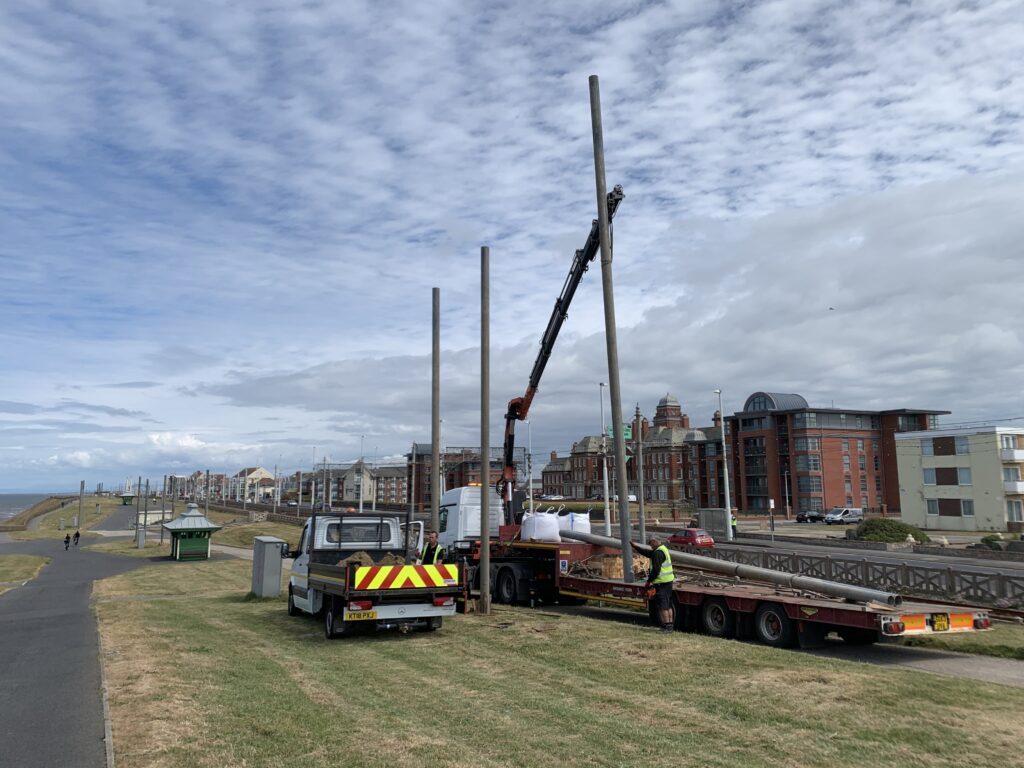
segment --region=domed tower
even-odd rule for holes
[[[663,427],[672,427],[689,428],[689,423],[688,416],[682,413],[680,404],[678,400],[670,394],[666,394],[658,403],[653,421],[653,426],[656,430]]]

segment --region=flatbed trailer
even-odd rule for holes
[[[881,640],[928,634],[951,634],[989,630],[992,621],[985,609],[920,603],[887,604],[879,602],[855,602],[812,592],[730,577],[677,565],[672,599],[677,630],[699,632],[722,638],[751,638],[772,647],[820,647],[833,631],[849,644],[869,644]],[[502,526],[498,541],[491,545],[492,582],[496,602],[538,604],[597,602],[641,611],[653,617],[653,604],[648,600],[645,580],[630,581],[580,574],[587,563],[605,555],[620,556],[618,548],[573,541],[541,542],[517,540],[518,526]],[[470,557],[470,583],[479,585]]]

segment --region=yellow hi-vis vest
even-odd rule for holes
[[[431,561],[427,562],[425,558],[430,543],[423,545],[420,556],[420,559],[423,564],[436,565],[442,553],[442,549],[439,544],[435,548],[433,557]]]
[[[653,584],[670,583],[674,581],[674,573],[670,554],[667,546],[663,544],[654,551],[660,551],[664,554],[664,559],[661,565],[659,573],[652,581]]]

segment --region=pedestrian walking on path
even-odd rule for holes
[[[80,533],[77,529],[73,537],[73,542],[76,547],[78,545],[80,537]]]
[[[66,552],[68,550],[70,546],[71,538],[70,534],[66,534],[64,541],[65,548]]]

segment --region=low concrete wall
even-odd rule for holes
[[[827,539],[779,535],[775,535],[774,540],[778,542],[797,543],[813,546],[834,547],[881,551],[891,551],[910,550],[909,545],[901,543],[895,544],[889,544],[881,542],[871,542],[848,539]],[[734,543],[742,544],[744,539],[759,541],[771,541],[771,533],[751,532],[740,531]]]
[[[1018,552],[1011,552],[983,549],[967,549],[936,547],[924,545],[917,545],[913,547],[914,553],[957,558],[1024,562],[1024,553]]]

